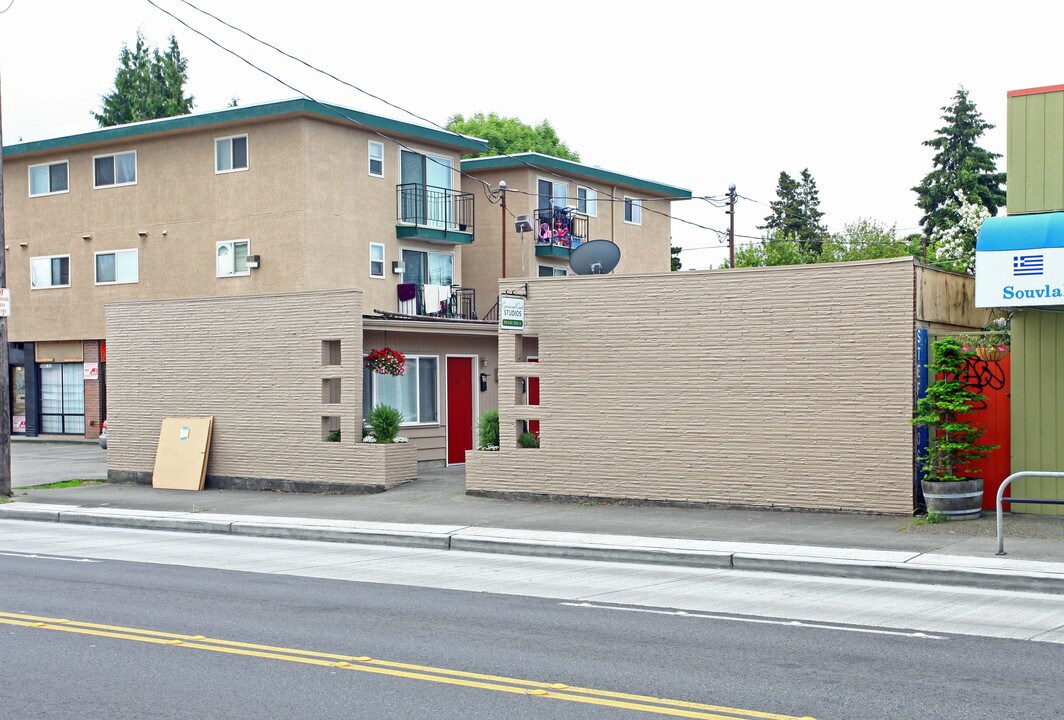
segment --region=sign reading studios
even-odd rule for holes
[[[525,305],[524,299],[519,297],[513,297],[501,296],[499,302],[500,329],[516,331],[523,331],[525,327],[524,313]]]
[[[979,234],[976,252],[976,307],[1011,307],[1064,305],[1064,213],[1047,213],[1039,215],[991,218],[984,222]]]

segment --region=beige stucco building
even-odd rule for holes
[[[671,254],[671,201],[691,198],[689,190],[536,153],[521,153],[507,156],[473,158],[462,161],[463,189],[472,193],[498,190],[505,183],[505,208],[500,194],[495,205],[478,204],[478,243],[467,249],[465,282],[476,289],[478,296],[496,294],[499,278],[559,276],[569,274],[570,252],[584,242],[594,239],[610,239],[621,248],[621,260],[615,271],[620,274],[669,271]],[[527,216],[532,229],[522,234],[516,230],[515,217]]]
[[[389,347],[407,354],[408,373],[398,379],[361,370],[362,392],[344,391],[344,402],[361,402],[363,414],[381,402],[399,406],[407,420],[402,432],[413,441],[419,462],[461,462],[474,443],[474,427],[480,411],[498,405],[496,324],[484,318],[497,303],[502,228],[497,205],[488,202],[478,183],[463,177],[462,155],[485,150],[485,142],[434,128],[300,99],[104,128],[70,136],[4,147],[7,272],[14,308],[9,327],[14,432],[97,436],[108,411],[108,339],[106,308],[129,303],[220,299],[357,290],[362,316],[360,353],[344,352],[350,363],[375,348]],[[668,201],[648,200],[639,222],[624,222],[624,206],[605,202],[607,195],[675,194],[665,186],[536,156],[521,160],[522,173],[478,166],[490,182],[507,176],[515,189],[563,172],[602,208],[590,218],[593,236],[613,238],[642,259],[630,267],[669,267]],[[515,254],[508,275],[537,274],[537,260],[562,269],[567,261],[560,253],[542,259],[529,238],[526,262]],[[233,320],[229,328],[235,341],[281,321],[266,312],[251,322]],[[174,360],[139,327],[137,338],[148,345],[159,373],[165,373]],[[510,193],[513,209],[535,215],[536,197]],[[179,322],[157,332],[195,336],[195,329]],[[213,336],[199,351],[208,355],[227,351]],[[109,422],[120,455],[124,433]]]

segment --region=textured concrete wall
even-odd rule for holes
[[[214,427],[207,470],[208,478],[353,483],[384,487],[416,477],[416,451],[412,445],[376,446],[361,444],[362,292],[344,291],[115,304],[107,306],[109,473],[114,478],[153,471],[160,424],[165,417],[214,415]],[[336,418],[343,437],[340,443],[323,441],[323,417]],[[324,404],[323,379],[340,379],[340,403]],[[326,364],[323,355],[323,340],[340,342],[340,364]]]
[[[902,513],[912,511],[912,434],[914,271],[911,259],[841,264],[627,276],[529,279],[525,336],[499,331],[501,452],[476,452],[467,464],[467,489],[474,492],[521,493]],[[515,436],[522,418],[541,422],[541,448],[517,449]],[[519,405],[521,377],[540,377],[540,406]],[[538,364],[519,361],[535,353]]]

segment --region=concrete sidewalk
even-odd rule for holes
[[[466,496],[461,468],[426,470],[418,481],[378,495],[314,495],[210,489],[199,493],[157,490],[147,486],[109,484],[76,488],[17,491],[16,502],[0,505],[0,518],[345,542],[399,545],[445,549],[768,571],[1064,593],[1064,518],[1008,514],[1005,520],[1007,557],[997,557],[993,512],[976,521],[917,526],[908,518],[822,513],[513,501]]]

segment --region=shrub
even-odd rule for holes
[[[370,412],[369,422],[378,443],[391,443],[398,434],[403,418],[402,413],[396,408],[386,405],[379,405]]]
[[[326,437],[326,441],[331,442],[341,442],[341,430],[337,430],[332,432]]]
[[[519,446],[523,448],[539,448],[539,440],[536,434],[529,432],[524,432],[519,436],[518,441]]]
[[[482,449],[490,447],[498,447],[500,435],[499,414],[498,409],[489,409],[482,413],[478,422],[478,447]]]

